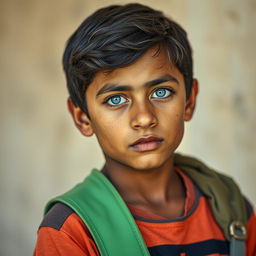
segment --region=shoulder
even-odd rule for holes
[[[41,223],[39,227],[39,229],[43,227],[50,227],[56,230],[60,230],[65,222],[68,218],[68,217],[74,213],[74,211],[66,205],[61,203],[56,203],[48,212],[45,216]]]
[[[38,233],[36,245],[34,252],[34,255],[38,256],[45,255],[54,255],[80,255],[92,255],[94,256],[99,255],[97,248],[90,233],[88,229],[81,219],[71,208],[64,204],[60,203],[56,203],[49,211],[45,216],[39,228]]]
[[[44,217],[39,227],[39,231],[43,229],[45,230],[45,229],[57,231],[67,234],[68,236],[81,239],[82,236],[83,238],[87,237],[91,238],[91,235],[88,229],[80,217],[68,206],[62,203],[58,202],[58,203],[54,204]]]

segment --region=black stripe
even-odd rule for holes
[[[42,227],[49,227],[53,228],[59,231],[66,220],[74,211],[63,203],[56,203],[49,211],[45,216],[39,228],[39,229]]]
[[[152,256],[171,256],[169,255],[176,256],[180,256],[181,253],[185,253],[186,256],[203,256],[213,254],[220,254],[229,255],[229,243],[228,241],[224,241],[212,239],[201,242],[189,244],[179,245],[163,245],[151,247],[148,248],[151,255]]]

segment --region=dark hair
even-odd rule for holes
[[[101,70],[107,70],[109,71],[132,64],[139,58],[150,48],[156,45],[163,45],[167,52],[171,61],[179,70],[183,74],[185,82],[187,97],[190,93],[193,76],[193,70],[192,51],[186,33],[182,27],[175,22],[164,16],[162,12],[140,4],[129,4],[125,5],[113,5],[100,9],[84,20],[78,28],[69,39],[63,57],[63,65],[66,76],[68,89],[72,102],[79,107],[87,114],[87,110],[85,92],[87,87],[92,81],[96,73]]]

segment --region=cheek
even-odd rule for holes
[[[103,118],[92,119],[92,123],[93,129],[96,136],[100,145],[101,145],[104,151],[105,148],[109,148],[109,151],[110,149],[115,147],[119,144],[125,129],[124,128],[121,121],[119,122],[114,121],[112,118],[108,118],[107,116],[103,116]],[[101,116],[100,114],[99,117]]]
[[[172,151],[176,150],[177,148],[180,144],[182,140],[184,133],[184,117],[183,112],[179,113],[175,113],[172,117],[172,119],[170,122],[171,124],[165,129],[168,129],[169,135],[169,141],[172,148]]]
[[[171,128],[172,126],[171,130],[174,136],[183,136],[184,128],[184,120],[183,113],[178,114],[176,113],[173,117],[171,121],[170,122],[172,123]]]
[[[161,118],[165,124],[166,125],[170,127],[168,128],[179,126],[184,123],[185,109],[184,105],[182,104],[170,104],[170,105],[167,110],[168,111],[163,112],[159,111],[161,112],[159,114],[163,117]]]

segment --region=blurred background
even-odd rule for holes
[[[43,0],[1,0],[0,13],[1,58],[0,62],[1,84],[0,103],[1,123],[0,130],[1,140],[0,179],[0,198],[1,202],[0,221],[0,256],[19,255],[31,255],[34,247],[37,229],[42,217],[43,208],[48,199],[65,191],[84,179],[92,167],[102,168],[103,160],[101,152],[94,138],[85,138],[75,129],[66,107],[67,92],[61,62],[64,46],[67,39],[85,17],[100,7],[116,3],[125,3],[129,1],[85,0]],[[256,105],[256,50],[256,0],[164,0],[152,1],[148,0],[140,2],[161,10],[181,24],[188,32],[191,43],[194,50],[195,76],[199,79],[200,91],[195,118],[186,125],[186,133],[179,151],[199,157],[213,167],[232,176],[240,185],[244,194],[256,205],[256,141],[255,137],[256,127],[255,109]]]

